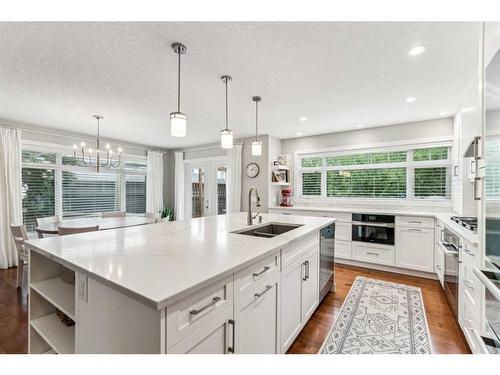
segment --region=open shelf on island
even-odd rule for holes
[[[75,320],[75,285],[63,281],[61,277],[57,277],[32,283],[31,282],[31,287],[49,302],[67,315],[73,320]]]
[[[45,341],[53,350],[55,352],[61,354],[71,354],[75,352],[75,326],[67,326],[59,320],[55,312],[48,315],[30,321],[31,326]],[[47,351],[43,353],[49,352]]]

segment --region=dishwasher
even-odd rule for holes
[[[334,291],[334,270],[335,230],[335,224],[333,223],[321,229],[320,234],[320,266],[319,289],[319,301],[321,302],[330,291]]]

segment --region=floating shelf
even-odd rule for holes
[[[61,277],[58,277],[36,282],[31,284],[31,288],[34,290],[49,302],[67,315],[73,320],[75,320],[75,285],[64,282]]]
[[[271,185],[274,186],[290,186],[290,183],[284,182],[271,182]]]
[[[290,170],[290,167],[283,165],[272,165],[272,170]]]
[[[61,354],[75,354],[75,326],[68,327],[61,322],[55,313],[32,320],[30,323],[32,327],[47,343],[53,350],[55,352]]]

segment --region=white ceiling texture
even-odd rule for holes
[[[355,129],[360,123],[367,127],[434,118],[442,111],[453,112],[465,87],[476,69],[479,23],[341,23],[337,22],[307,23],[282,22],[252,23],[183,22],[123,23],[0,23],[0,119],[92,134],[96,131],[92,114],[103,114],[102,136],[154,146],[177,148],[218,141],[218,131],[224,127],[224,87],[220,80],[220,75],[229,74],[234,78],[229,88],[229,125],[238,137],[251,136],[254,131],[254,103],[250,100],[253,95],[263,96],[260,108],[260,132],[283,138],[295,137],[298,132],[308,135]],[[182,58],[182,111],[189,115],[187,138],[172,138],[169,129],[169,113],[176,110],[176,56],[169,46],[176,41],[184,43],[189,51]],[[428,49],[420,56],[408,56],[408,50],[417,45],[425,45]],[[418,99],[410,104],[404,101],[410,96]]]

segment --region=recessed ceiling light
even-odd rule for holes
[[[409,57],[410,56],[416,56],[422,54],[424,51],[425,53],[426,47],[424,46],[417,46],[413,48],[408,52]]]
[[[360,127],[364,127],[364,124],[357,124],[357,127],[362,128]]]
[[[303,122],[308,120],[308,118],[304,116],[303,116],[299,118],[300,119],[298,120]]]
[[[409,97],[404,100],[408,103],[416,101],[416,98],[414,97]]]
[[[296,134],[297,136],[301,136],[303,134],[301,132],[297,132]]]
[[[444,111],[442,112],[441,112],[437,115],[442,116],[448,116],[449,114],[449,112]]]

